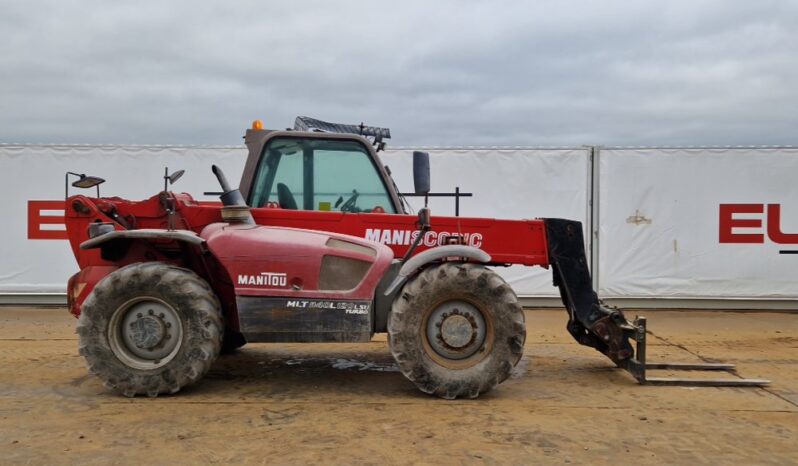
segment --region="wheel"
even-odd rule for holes
[[[511,287],[498,274],[480,265],[449,262],[427,268],[407,283],[394,301],[388,321],[389,343],[391,351],[402,373],[422,391],[448,399],[460,397],[476,398],[508,378],[512,369],[522,357],[526,334],[523,312]]]
[[[224,330],[219,301],[207,283],[190,270],[156,262],[129,265],[113,272],[99,282],[83,305],[77,328],[79,339],[80,354],[85,358],[90,372],[100,378],[108,388],[129,397],[141,394],[153,396],[164,393],[175,393],[203,377],[219,354]]]

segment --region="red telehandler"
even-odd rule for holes
[[[299,116],[293,130],[264,130],[258,120],[245,135],[249,153],[238,190],[231,187],[219,167],[212,168],[221,185],[221,205],[209,205],[168,189],[183,172],[165,173],[163,192],[143,201],[75,195],[66,200],[66,228],[80,271],[68,280],[69,309],[78,319],[79,346],[89,368],[109,388],[127,396],[174,393],[202,378],[219,354],[252,342],[368,342],[374,333],[387,332],[390,349],[402,373],[422,391],[445,398],[476,397],[506,380],[523,353],[526,335],[523,311],[513,290],[492,268],[518,264],[550,268],[569,316],[567,330],[581,344],[595,348],[642,383],[758,385],[767,381],[739,379],[660,379],[645,376],[650,368],[728,370],[734,366],[722,364],[650,364],[645,362],[645,319],[628,321],[621,310],[603,305],[592,288],[580,222],[560,219],[511,220],[459,217],[431,217],[426,206],[413,216],[377,153],[391,133],[386,129],[359,125],[339,125]],[[429,157],[418,151],[413,155],[415,195],[430,196]],[[72,185],[88,189],[104,180],[84,175]]]

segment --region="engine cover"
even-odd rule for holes
[[[228,273],[234,284],[240,329],[249,342],[361,342],[370,340],[374,329],[374,313],[373,304],[375,289],[394,257],[390,247],[352,236],[316,231],[267,226],[233,225],[223,223],[210,225],[200,234],[206,241],[209,249]]]

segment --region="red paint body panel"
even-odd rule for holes
[[[544,222],[540,220],[508,220],[461,217],[433,217],[431,221],[432,231],[427,235],[426,242],[419,245],[418,251],[446,243],[440,239],[456,234],[463,235],[475,246],[489,253],[493,263],[549,266]],[[348,213],[288,210],[276,208],[260,208],[251,210],[257,224],[263,225],[332,232],[373,240],[375,234],[384,239],[384,231],[390,232],[390,241],[375,241],[388,244],[397,258],[404,256],[412,241],[410,237],[417,229],[417,217],[413,215],[371,213]],[[200,225],[219,215],[219,208],[208,206],[185,206],[181,212],[190,225]]]
[[[114,269],[132,263],[146,261],[159,261],[184,266],[188,260],[192,260],[192,254],[181,254],[181,245],[170,241],[151,243],[135,240],[122,260],[106,260],[101,255],[100,249],[82,250],[80,244],[89,239],[88,230],[89,224],[95,222],[114,222],[118,231],[126,228],[118,223],[125,222],[129,228],[168,228],[168,220],[159,194],[143,201],[130,201],[118,198],[105,198],[97,199],[74,195],[66,201],[65,217],[68,237],[80,269],[99,267],[93,272],[80,275],[88,280],[85,291],[76,297],[72,312],[76,313],[90,290],[101,278]],[[447,237],[456,234],[466,238],[466,243],[479,248],[491,255],[491,263],[497,265],[516,264],[549,267],[545,227],[543,220],[507,220],[461,217],[431,217],[432,228],[418,248],[418,252],[444,243]],[[393,257],[402,257],[408,250],[416,230],[416,215],[373,213],[349,213],[289,210],[275,208],[251,209],[257,225],[319,231],[354,236],[350,240],[369,244],[378,249],[379,262],[390,247]],[[208,238],[211,251],[231,272],[226,277],[223,271],[209,272],[205,279],[231,287],[237,273],[248,274],[261,273],[262,260],[246,248],[234,253],[227,249],[237,247],[214,241],[211,234],[215,226],[202,233],[210,225],[221,222],[221,204],[198,203],[189,194],[169,194],[175,197],[176,213],[173,220],[174,228],[191,230]],[[233,291],[217,290],[224,305],[233,306]],[[281,247],[289,247],[284,238],[280,238]],[[269,241],[253,237],[250,241]],[[235,294],[246,292],[235,288]],[[386,248],[377,243],[389,243]]]
[[[491,255],[493,263],[549,266],[544,222],[540,220],[509,220],[461,217],[440,217],[432,216],[432,237],[438,246],[438,233],[468,235],[479,240],[475,245]],[[380,230],[380,237],[386,229],[390,231],[412,232],[416,230],[416,217],[412,215],[369,213],[349,213],[287,210],[276,208],[251,209],[256,222],[261,225],[314,230],[344,234],[364,238],[369,231]],[[88,239],[88,223],[97,220],[108,222],[113,220],[102,212],[95,211],[90,215],[80,215],[70,208],[71,202],[84,196],[75,196],[67,201],[66,223],[72,248],[81,267],[104,264],[96,250],[79,250],[80,243]],[[220,205],[199,204],[186,194],[179,194],[178,199],[176,227],[192,230],[199,233],[209,224],[221,221]],[[131,216],[135,218],[135,228],[167,228],[166,214],[159,208],[158,197],[138,202],[108,199],[117,209],[121,216]],[[406,232],[401,238],[392,234],[390,239],[405,240],[399,244],[388,244],[396,257],[402,257],[409,247]],[[430,241],[419,246],[419,252],[430,247]],[[98,200],[85,198],[86,205]]]
[[[217,260],[223,265],[232,279],[236,296],[288,297],[372,300],[375,287],[394,258],[391,250],[386,246],[367,242],[360,238],[331,233],[274,227],[242,225],[229,225],[220,223],[211,225],[204,230],[201,236],[206,239],[209,249]],[[320,290],[319,282],[322,260],[325,256],[334,256],[354,259],[372,264],[365,276],[354,289],[340,291]],[[335,239],[364,247],[374,251],[373,255],[327,246],[329,239]],[[263,275],[267,275],[266,283],[250,283]],[[249,284],[246,277],[253,278]]]
[[[114,266],[89,266],[81,270],[70,278],[68,282],[67,293],[68,311],[75,317],[79,317],[82,304],[100,280],[120,267]]]

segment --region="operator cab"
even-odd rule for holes
[[[352,212],[371,212],[375,210],[390,213],[397,213],[376,165],[369,155],[368,149],[362,142],[355,140],[329,140],[317,136],[312,138],[300,137],[275,137],[268,142],[260,158],[253,185],[250,202],[253,207],[278,206],[283,209]]]
[[[293,210],[364,213],[404,213],[393,182],[385,168],[381,164],[369,140],[357,134],[335,133],[316,131],[279,131],[261,130],[254,127],[246,135],[249,155],[241,184],[241,191],[250,206],[254,208],[277,208]]]

